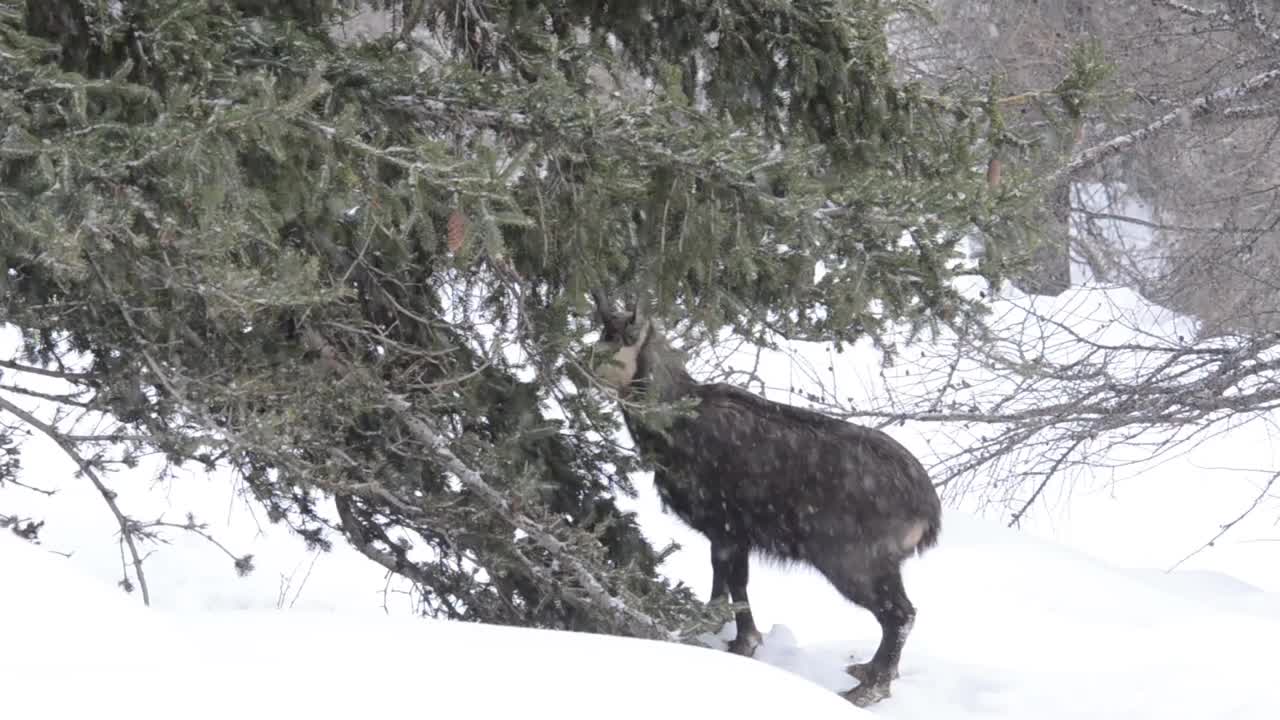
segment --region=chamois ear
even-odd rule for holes
[[[598,288],[593,288],[590,292],[595,308],[595,319],[603,325],[607,322],[610,312],[610,304],[603,291]]]
[[[632,293],[628,295],[624,308],[626,308],[626,321],[628,325],[635,325],[647,319],[650,315],[648,306],[643,296],[635,293]]]

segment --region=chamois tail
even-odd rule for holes
[[[915,549],[917,555],[922,555],[928,550],[936,546],[939,540],[941,529],[941,517],[934,517],[927,521],[927,525],[922,536]]]

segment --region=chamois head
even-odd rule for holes
[[[630,311],[615,312],[599,290],[592,292],[596,307],[596,318],[601,328],[601,334],[596,346],[596,356],[602,358],[594,369],[597,376],[605,383],[617,391],[624,391],[638,376],[640,354],[648,338],[651,325],[647,318],[642,318],[634,304]]]

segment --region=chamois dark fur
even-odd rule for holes
[[[722,600],[727,592],[735,603],[747,604],[748,558],[752,550],[775,558],[809,564],[822,573],[846,598],[874,614],[882,629],[882,639],[871,661],[846,668],[861,683],[844,696],[861,707],[887,697],[916,611],[906,595],[900,572],[902,561],[935,545],[941,529],[941,504],[924,467],[905,447],[881,431],[844,422],[816,412],[768,400],[728,384],[696,382],[686,371],[682,355],[669,345],[651,321],[632,312],[617,314],[596,294],[604,360],[596,366],[598,376],[618,392],[625,421],[640,453],[655,464],[654,481],[664,506],[711,541],[713,574],[711,600]],[[691,416],[679,417],[660,428],[651,427],[627,404],[643,395],[649,400],[668,403],[696,399]],[[762,640],[748,606],[736,614],[737,634],[729,649],[749,657]]]

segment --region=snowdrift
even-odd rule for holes
[[[655,718],[671,715],[832,718],[858,717],[861,710],[800,677],[763,663],[708,649],[604,636],[413,619],[299,611],[145,611],[115,589],[79,575],[67,560],[0,532],[0,565],[6,572],[0,603],[6,649],[0,662],[0,695],[6,717],[77,718],[103,714],[142,718],[310,717],[315,719],[389,716],[576,718]]]
[[[835,695],[853,685],[842,666],[872,653],[879,631],[868,613],[846,603],[817,574],[759,563],[753,568],[752,601],[766,639],[753,661],[720,651],[657,642],[338,611],[145,610],[110,585],[79,573],[72,562],[6,534],[0,537],[0,567],[6,569],[0,616],[4,618],[6,651],[0,662],[0,692],[7,716],[69,718],[109,711],[140,717],[224,717],[235,712],[263,718],[286,712],[317,718],[387,713],[574,718],[624,717],[848,718],[874,716],[911,720],[1105,718],[1228,718],[1272,720],[1280,714],[1280,691],[1269,659],[1280,642],[1280,598],[1213,573],[1146,574],[1112,567],[1089,557],[959,513],[948,513],[941,546],[906,565],[908,588],[920,611],[892,697],[864,712]],[[704,592],[708,579],[693,560],[703,549],[689,536],[681,566],[667,570],[687,577]]]
[[[4,512],[50,521],[37,548],[0,531],[0,629],[6,642],[0,665],[0,712],[5,717],[74,718],[103,712],[138,717],[272,717],[285,712],[312,718],[403,713],[466,717],[615,717],[850,718],[876,716],[906,720],[1280,718],[1280,692],[1271,661],[1280,643],[1280,570],[1274,542],[1273,515],[1261,513],[1174,573],[1162,571],[1208,538],[1256,494],[1256,473],[1277,467],[1271,416],[1234,426],[1183,456],[1130,464],[1122,474],[1083,478],[1065,498],[1027,515],[1022,533],[955,511],[947,512],[940,546],[903,568],[908,593],[920,611],[891,698],[863,712],[835,695],[854,684],[842,668],[873,653],[880,631],[870,614],[848,603],[815,572],[753,560],[749,593],[765,642],[751,661],[711,649],[584,635],[413,619],[405,587],[339,541],[331,553],[312,554],[282,528],[259,520],[226,474],[155,481],[157,464],[112,476],[110,483],[131,515],[179,520],[190,510],[236,553],[254,553],[255,573],[236,578],[228,558],[196,536],[177,533],[146,562],[154,609],[114,587],[121,571],[113,521],[72,462],[41,436],[25,442],[23,479],[59,490],[50,497],[11,487],[0,488]],[[772,398],[793,403],[822,381],[863,407],[914,387],[929,387],[927,364],[909,359],[888,371],[865,343],[838,356],[825,348],[766,354],[758,366]],[[1059,329],[1119,344],[1135,331],[1149,338],[1190,333],[1183,318],[1151,305],[1129,290],[1091,285],[1048,299],[1007,293],[994,301],[995,316],[1008,325],[1029,323],[1031,307],[1064,323]],[[634,477],[641,497],[625,501],[656,546],[674,538],[683,546],[661,569],[708,595],[710,574],[708,541],[661,512],[647,472]],[[964,438],[950,428],[905,426],[892,433],[927,460]],[[13,401],[37,411],[32,398],[13,396]],[[14,334],[6,327],[0,346],[12,347]]]

